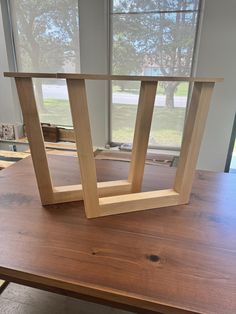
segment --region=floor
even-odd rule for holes
[[[96,314],[131,314],[131,312],[124,311],[101,305],[98,305],[68,297],[59,295],[52,293],[28,287],[10,283],[0,296],[0,314]]]

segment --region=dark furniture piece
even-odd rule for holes
[[[0,172],[0,278],[14,282],[111,305],[139,312],[181,313],[236,314],[236,175],[197,171],[189,204],[86,220],[82,202],[76,202],[42,207],[39,196],[31,160],[29,157]],[[50,155],[49,162],[53,179],[56,185],[74,184],[79,183],[79,172],[76,158]],[[174,168],[146,164],[143,190],[169,188],[174,177]],[[128,162],[97,160],[96,165],[99,180],[124,179],[128,172]]]

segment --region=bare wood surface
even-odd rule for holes
[[[17,77],[15,80],[19,99],[22,110],[23,118],[25,125],[31,153],[33,161],[36,176],[40,193],[41,199],[43,204],[45,205],[52,196],[52,182],[49,170],[45,147],[43,137],[42,131],[36,104],[33,87],[32,78],[21,78]]]
[[[54,194],[53,192],[53,197],[52,204],[82,200],[83,200],[83,189],[81,184],[77,185],[73,185],[56,187],[53,188]],[[131,189],[131,184],[125,180],[119,180],[115,181],[99,182],[97,184],[98,192],[98,196],[103,197],[108,196],[112,196],[117,195],[126,194],[130,193]],[[93,213],[93,217],[95,217],[100,216],[100,212],[96,212],[98,213]]]
[[[112,196],[99,199],[99,204],[102,210],[101,216],[103,216],[123,213],[149,209],[177,205],[179,202],[179,194],[174,191],[175,190],[169,189],[165,189],[167,190],[154,191],[135,193],[124,195]]]
[[[33,90],[32,78],[23,73],[23,77],[15,77],[18,92],[30,145],[32,157],[41,198],[44,205],[81,199],[81,190],[87,218],[92,218],[102,216],[105,208],[105,214],[127,212],[170,205],[183,204],[188,202],[205,123],[215,82],[203,81],[195,81],[191,103],[183,138],[183,143],[179,165],[174,185],[175,195],[161,195],[159,191],[154,197],[151,193],[149,198],[136,195],[125,195],[122,203],[122,197],[110,197],[107,201],[103,199],[99,200],[97,181],[90,126],[85,83],[85,79],[105,79],[103,75],[63,74],[61,78],[66,78],[75,137],[82,181],[82,188],[69,190],[53,190],[41,129]],[[150,131],[157,86],[157,77],[142,77],[138,110],[136,121],[131,165],[128,180],[131,184],[131,192],[136,193],[141,190],[142,181]],[[56,141],[58,137],[58,130],[54,127],[49,127],[48,134]],[[161,80],[173,80],[173,78],[165,77]],[[116,76],[109,76],[112,80]],[[118,79],[125,79],[121,75]],[[138,79],[132,76],[131,80]],[[112,191],[111,185],[108,192]],[[29,95],[26,93],[29,88]],[[56,76],[60,77],[61,73]],[[175,77],[175,81],[179,79]]]
[[[59,135],[59,139],[60,141],[71,142],[75,142],[75,138],[74,131],[73,129],[68,129],[60,127],[58,127]]]
[[[147,151],[150,131],[151,127],[154,105],[156,94],[157,86],[157,82],[141,82],[139,100],[135,126],[133,143],[131,163],[130,166],[130,170],[128,179],[132,186],[132,192],[140,192],[141,188],[144,170]]]
[[[14,158],[25,158],[29,156],[30,154],[28,152],[12,151],[0,150],[0,159],[1,157]]]
[[[8,161],[0,160],[0,170],[7,168],[11,166],[16,162],[12,161],[14,162],[11,161]]]
[[[82,181],[83,191],[83,198],[85,205],[85,209],[87,217],[99,216],[100,211],[97,187],[97,180],[93,150],[91,133],[90,126],[88,107],[87,102],[85,82],[84,80],[79,80],[67,79],[67,83],[69,99],[71,111],[74,130],[79,162]]]
[[[30,155],[29,153],[24,152],[20,152],[10,151],[0,150],[0,170],[1,170],[13,165],[18,159],[21,159],[26,157]]]
[[[42,78],[46,78],[77,79],[100,80],[114,80],[137,81],[170,81],[203,82],[222,82],[223,80],[222,78],[210,77],[209,78],[203,77],[177,77],[167,76],[138,76],[116,75],[111,75],[93,74],[89,74],[67,73],[34,73],[14,72],[4,72],[4,77],[21,77]]]
[[[57,78],[57,73],[34,73],[18,72],[4,72],[4,76],[7,77],[24,78]]]
[[[183,139],[181,149],[174,186],[174,188],[180,195],[180,202],[184,203],[188,202],[192,186],[193,181],[202,139],[209,109],[212,95],[214,87],[214,83],[195,83],[194,86],[189,110],[183,134]]]
[[[40,201],[30,158],[27,158],[0,172],[0,278],[36,286],[42,288],[63,289],[69,294],[79,295],[79,293],[105,301],[113,301],[122,305],[132,305],[144,310],[151,309],[155,312],[172,313],[236,314],[236,195],[235,191],[236,175],[197,171],[189,204],[87,220],[84,211],[83,202],[78,202],[42,207]],[[77,161],[74,157],[68,157],[49,155],[49,162],[53,179],[57,186],[63,185],[66,177],[69,185],[80,183]],[[146,165],[143,186],[143,191],[169,188],[175,175],[175,168]],[[128,173],[128,163],[112,161],[96,160],[98,181],[124,180]]]

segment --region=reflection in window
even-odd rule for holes
[[[10,3],[15,47],[18,71],[31,72],[80,72],[79,37],[79,31],[78,0],[20,0],[12,0]],[[35,93],[40,116],[42,122],[46,122],[64,125],[71,125],[71,118],[69,110],[68,99],[65,82],[57,80],[41,79],[34,80]]]
[[[113,0],[111,7],[112,53],[111,62],[113,74],[164,76],[190,76],[191,71],[198,13],[199,0]],[[178,82],[172,82],[166,83],[160,82],[158,88],[158,94],[156,98],[149,144],[157,146],[179,147],[181,143],[186,107],[189,84]],[[139,86],[138,82],[125,82],[117,81],[112,84],[112,142],[132,142],[138,100]]]

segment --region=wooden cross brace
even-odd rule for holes
[[[202,138],[215,82],[223,81],[218,78],[168,77],[128,76],[118,76],[57,73],[30,73],[8,72],[3,74],[8,77],[14,77],[16,84],[24,121],[28,138],[41,201],[43,205],[83,200],[87,218],[91,218],[116,214],[188,203],[192,186],[197,161]],[[101,182],[97,181],[90,126],[86,92],[85,80],[130,80],[141,81],[139,100],[135,128],[132,153],[128,180]],[[142,183],[150,130],[158,81],[185,81],[193,83],[193,90],[184,130],[180,156],[173,188],[169,189],[146,192],[140,192]],[[53,186],[50,174],[38,112],[35,99],[32,78],[53,78],[66,79],[79,162],[81,177],[81,184],[66,186]]]

